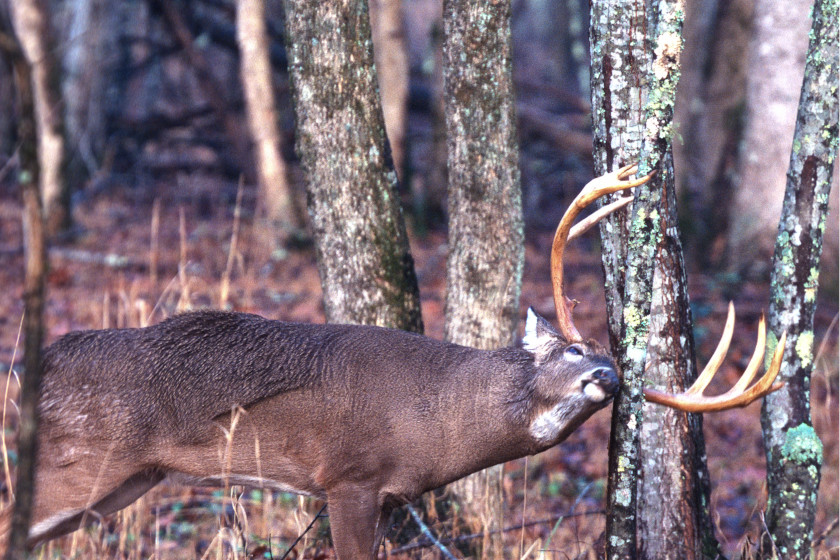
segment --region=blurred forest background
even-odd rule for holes
[[[44,38],[50,96],[44,102],[49,116],[55,157],[41,171],[53,185],[45,197],[50,239],[46,342],[74,329],[149,325],[186,308],[212,306],[259,313],[271,318],[323,322],[324,313],[314,251],[311,246],[302,173],[295,151],[295,121],[288,76],[282,4],[265,2],[271,85],[277,104],[263,117],[277,124],[276,148],[281,165],[267,189],[262,140],[253,136],[245,110],[249,94],[242,77],[250,60],[240,27],[246,15],[233,0],[38,0],[48,18],[32,22],[28,32]],[[736,300],[740,315],[728,383],[751,353],[756,320],[767,305],[769,276],[808,41],[810,3],[802,0],[697,0],[686,4],[685,42],[676,111],[675,167],[699,352],[705,362],[717,340],[728,300]],[[526,257],[521,303],[550,316],[553,308],[548,268],[551,235],[565,206],[592,176],[592,129],[589,115],[589,0],[513,0],[512,28]],[[446,141],[442,106],[441,5],[433,0],[370,1],[383,105],[418,277],[426,335],[442,338],[446,251]],[[47,545],[104,555],[133,550],[140,556],[181,557],[188,536],[199,557],[215,538],[218,516],[238,517],[240,501],[246,503],[253,534],[278,535],[277,542],[259,544],[276,553],[313,519],[320,506],[288,496],[219,496],[203,490],[164,488],[82,539]],[[510,526],[526,518],[529,539],[550,539],[570,557],[595,557],[602,531],[609,415],[603,411],[554,451],[504,467]],[[715,525],[726,552],[733,554],[760,530],[764,463],[757,403],[741,411],[709,416],[705,423]],[[826,557],[837,558],[838,378],[837,348],[838,188],[832,189],[815,326],[816,356],[812,394],[814,424],[826,448],[815,533]],[[21,360],[17,339],[22,312],[23,248],[20,195],[16,176],[18,107],[9,59],[0,56],[0,362],[8,372]],[[607,340],[598,244],[592,235],[571,249],[569,291],[581,301],[577,320],[583,331]],[[311,558],[326,554],[326,531],[311,532],[298,553]]]

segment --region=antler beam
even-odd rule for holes
[[[638,171],[637,165],[631,164],[611,173],[596,178],[589,182],[575,198],[558,225],[553,242],[551,256],[551,273],[555,304],[560,332],[568,341],[579,341],[584,340],[572,322],[571,311],[574,303],[563,294],[563,256],[567,242],[581,234],[605,216],[632,201],[632,197],[625,197],[602,208],[573,228],[572,224],[582,210],[600,197],[615,192],[632,188],[644,184],[654,175],[655,171],[643,177],[632,180],[626,180]]]
[[[653,389],[644,389],[643,393],[647,401],[656,403],[687,412],[707,412],[720,411],[745,406],[766,395],[781,388],[783,383],[774,383],[781,367],[786,339],[786,332],[782,334],[766,372],[752,387],[746,389],[760,368],[765,352],[766,332],[764,316],[758,323],[758,338],[755,350],[749,364],[737,383],[728,391],[722,395],[707,397],[703,393],[725,358],[731,339],[734,328],[735,318],[734,306],[730,301],[727,319],[721,339],[709,362],[691,387],[682,393],[674,394],[661,392]]]

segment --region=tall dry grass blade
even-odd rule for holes
[[[228,303],[228,299],[230,287],[230,281],[237,248],[241,215],[241,206],[243,186],[244,179],[240,175],[236,198],[230,244],[225,270],[221,282],[219,307],[226,310]]]
[[[102,328],[106,329],[110,328],[110,293],[106,291],[103,297],[102,310]]]
[[[177,312],[183,312],[189,310],[190,306],[190,300],[189,285],[187,275],[187,239],[185,213],[183,207],[179,207],[179,226],[180,252],[178,272],[180,287],[180,297],[177,306]]]
[[[9,402],[9,389],[12,376],[18,379],[13,367],[23,328],[23,314],[22,314],[10,365],[5,388],[2,415],[2,421],[0,437],[0,450],[2,453],[2,457],[4,469],[4,475],[6,486],[9,491],[10,501],[8,505],[14,502],[14,493],[9,465],[8,454],[8,450],[5,436],[7,403]],[[20,386],[19,379],[17,384]]]
[[[156,197],[153,203],[150,231],[150,247],[149,262],[150,278],[152,290],[156,289],[158,280],[159,246],[160,216],[160,199]]]

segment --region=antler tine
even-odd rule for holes
[[[613,172],[594,179],[587,184],[575,198],[558,225],[553,242],[551,256],[551,273],[555,304],[560,332],[569,341],[581,341],[582,337],[572,322],[571,315],[572,302],[563,293],[563,255],[568,241],[581,234],[605,216],[630,202],[633,197],[626,197],[602,208],[573,229],[572,224],[581,211],[601,196],[611,193],[632,188],[646,183],[656,172],[652,172],[644,177],[631,180],[625,180],[638,171],[637,165],[631,164]]]
[[[765,373],[752,387],[746,389],[760,368],[765,349],[766,331],[764,316],[759,322],[756,348],[746,369],[735,385],[724,394],[712,397],[706,397],[702,393],[719,367],[728,348],[734,325],[734,306],[730,303],[728,317],[722,338],[709,363],[691,387],[683,393],[675,394],[664,393],[651,389],[643,390],[646,400],[688,412],[705,412],[720,411],[744,406],[782,387],[784,383],[774,383],[781,367],[786,339],[786,332],[781,336],[770,364]]]

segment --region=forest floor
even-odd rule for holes
[[[314,250],[273,250],[271,232],[244,212],[235,249],[231,250],[233,219],[231,194],[199,183],[176,194],[160,192],[158,231],[151,230],[154,194],[119,189],[82,201],[75,210],[79,231],[74,241],[56,244],[51,250],[46,315],[49,343],[70,330],[143,325],[160,321],[183,307],[225,307],[285,320],[324,322]],[[123,512],[91,530],[43,547],[41,557],[72,556],[82,557],[169,558],[199,557],[246,536],[250,557],[279,557],[323,505],[314,500],[250,491],[240,494],[163,485]],[[594,558],[602,556],[610,408],[596,414],[562,444],[536,457],[510,462],[505,468],[508,557],[521,557],[520,546],[548,558]],[[760,403],[745,408],[705,416],[704,427],[712,486],[711,509],[718,536],[730,558],[759,533],[765,494],[765,465],[759,420]],[[714,392],[734,383],[754,348],[756,323],[768,300],[768,285],[694,273],[689,276],[699,359],[702,364],[712,352],[723,327],[728,299],[734,299],[739,319],[729,357],[710,390]],[[836,287],[831,298],[823,298],[816,316],[817,357],[811,394],[815,427],[825,446],[815,534],[819,537],[838,517],[838,370]],[[22,346],[17,340],[22,311],[22,247],[19,204],[13,193],[0,191],[0,364],[6,370],[20,367]],[[567,292],[581,301],[575,316],[580,331],[607,343],[600,263],[593,236],[574,244],[567,259]],[[442,338],[445,281],[446,233],[432,230],[424,236],[411,235],[411,246],[419,277],[426,334]],[[530,231],[527,238],[521,317],[528,305],[550,318],[554,316],[548,267],[551,233]],[[291,557],[333,558],[324,521],[319,521]],[[838,558],[836,524],[816,550],[820,558]],[[14,463],[15,414],[9,409],[5,429]],[[226,269],[230,270],[229,290],[225,288]],[[2,491],[8,500],[8,482]]]

